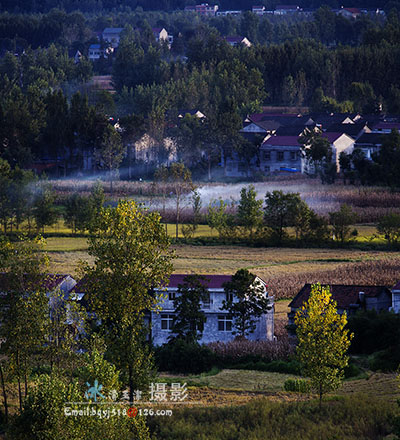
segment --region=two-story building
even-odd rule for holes
[[[235,338],[234,331],[234,324],[232,318],[226,310],[221,310],[223,300],[228,299],[224,289],[224,283],[229,282],[232,277],[228,275],[205,275],[206,280],[204,282],[208,290],[209,294],[207,301],[203,302],[202,307],[206,317],[206,320],[200,343],[206,343],[218,341],[225,342],[231,341]],[[152,311],[150,315],[151,329],[151,335],[154,345],[160,345],[166,343],[173,334],[172,329],[175,316],[174,300],[178,294],[179,285],[183,285],[186,275],[180,274],[175,274],[170,277],[169,282],[164,291],[158,292],[165,295],[165,300],[160,302],[161,311],[157,312]],[[274,334],[274,316],[273,297],[268,296],[267,287],[264,281],[257,277],[257,281],[261,283],[264,289],[264,293],[270,300],[271,309],[257,320],[256,330],[247,337],[251,340],[273,340]]]
[[[263,142],[260,148],[260,168],[262,172],[266,173],[279,171],[296,172],[302,172],[302,162],[301,147],[298,140],[299,136],[271,136]]]

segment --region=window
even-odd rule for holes
[[[296,160],[296,157],[297,155],[295,151],[291,151],[290,154],[290,159],[292,160]]]
[[[277,160],[279,161],[283,161],[284,159],[284,152],[282,151],[278,151],[277,154]]]
[[[168,295],[170,301],[172,301],[176,299],[176,292],[169,292]]]
[[[270,166],[265,166],[264,169],[265,172],[269,173],[270,171]]]
[[[162,314],[161,317],[161,329],[164,330],[172,330],[173,323],[174,319],[174,315],[170,314]]]
[[[203,308],[208,309],[210,308],[211,301],[209,292],[207,296],[207,297],[203,302]]]
[[[226,301],[228,301],[232,302],[233,300],[233,294],[231,293],[226,293]]]
[[[218,330],[221,331],[225,331],[229,332],[232,331],[232,317],[229,315],[218,315]]]
[[[271,159],[271,152],[267,151],[265,151],[263,155],[264,160],[266,161],[270,161]]]

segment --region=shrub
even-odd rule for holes
[[[345,378],[349,378],[359,376],[362,372],[362,370],[356,365],[352,363],[349,363],[347,367],[345,367],[344,372],[344,376]]]
[[[370,369],[374,371],[392,372],[396,371],[400,363],[400,354],[398,346],[394,346],[385,350],[375,353],[370,361]]]
[[[211,370],[212,367],[216,365],[216,354],[206,346],[195,343],[190,343],[179,339],[155,349],[155,359],[159,370],[164,371],[169,371],[179,373],[191,373],[195,374]]]
[[[284,387],[285,391],[297,392],[302,393],[309,393],[311,388],[310,389],[310,384],[307,380],[301,379],[287,379],[284,384]]]

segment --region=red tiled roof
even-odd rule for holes
[[[209,281],[204,284],[209,288],[223,288],[223,283],[231,281],[232,277],[231,275],[202,275]],[[169,281],[168,287],[177,288],[179,284],[183,284],[183,281],[187,274],[172,274]]]
[[[322,137],[327,138],[330,143],[332,143],[336,141],[338,139],[343,135],[343,133],[337,132],[327,132],[322,134]]]
[[[257,114],[253,114],[249,116],[249,119],[254,122],[258,122],[269,119],[285,118],[298,117],[298,115],[297,114],[293,114],[273,113],[259,113]]]
[[[362,12],[357,8],[343,8],[347,11],[354,14],[359,14]]]
[[[390,292],[388,288],[384,286],[371,286],[349,285],[330,285],[330,292],[332,293],[332,297],[337,303],[338,309],[348,309],[353,304],[359,304],[359,292],[364,292],[366,298],[379,296],[382,292],[386,291],[389,296]],[[298,308],[302,306],[302,304],[308,300],[311,290],[311,284],[305,284],[289,305],[290,308]]]
[[[56,289],[66,278],[71,275],[65,274],[46,274],[48,275],[42,274],[44,275],[40,275],[40,288],[48,291],[52,291]],[[0,273],[0,292],[7,292],[11,287],[12,281],[8,273]],[[28,287],[34,280],[34,279],[25,274],[23,282]]]
[[[400,281],[398,281],[394,287],[393,286],[392,290],[400,290]]]
[[[266,140],[263,144],[263,145],[282,146],[293,146],[300,147],[300,145],[298,141],[299,137],[297,136],[272,136]]]

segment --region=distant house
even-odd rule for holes
[[[123,30],[123,28],[105,28],[103,32],[102,33],[102,39],[106,42],[110,43],[113,48],[119,47],[118,46],[120,41],[120,37]]]
[[[68,299],[71,291],[76,284],[76,280],[71,275],[65,274],[44,274],[41,277],[39,286],[35,286],[34,281],[29,275],[26,275],[22,281],[22,284],[26,292],[32,291],[34,288],[38,288],[43,291],[45,291],[48,297],[55,292],[59,292],[63,298]],[[0,273],[0,294],[5,294],[10,291],[11,287],[9,274],[5,273]]]
[[[217,11],[216,15],[219,16],[229,16],[227,15],[237,16],[241,15],[242,11],[240,10],[228,10],[224,11]]]
[[[277,5],[275,8],[274,14],[279,15],[285,15],[297,13],[300,9],[301,8],[297,5]]]
[[[234,47],[238,46],[243,45],[247,47],[251,47],[253,45],[252,44],[246,37],[236,36],[227,36],[226,38],[225,36],[225,40],[230,46]]]
[[[262,16],[263,15],[265,10],[265,6],[260,5],[258,6],[252,6],[252,11],[254,14]]]
[[[99,60],[99,59],[108,57],[110,55],[114,52],[114,48],[110,46],[108,47],[103,47],[99,44],[93,44],[89,46],[89,49],[88,58],[93,61]]]
[[[385,134],[391,133],[392,130],[400,131],[400,122],[379,122],[373,126],[372,133],[387,133]]]
[[[332,161],[336,163],[337,170],[339,173],[340,169],[339,161],[340,153],[344,152],[349,155],[353,150],[354,146],[354,139],[347,135],[343,133],[334,133],[328,132],[330,133],[323,133],[321,136],[329,140],[332,151]]]
[[[379,152],[383,142],[387,134],[375,133],[365,133],[357,139],[354,145],[354,149],[361,149],[364,153],[366,158],[370,160],[372,159],[372,154]]]
[[[327,128],[326,132],[337,133],[343,133],[355,140],[362,136],[365,133],[370,133],[371,129],[367,126],[366,122],[357,122],[353,124],[346,124],[334,123]]]
[[[301,147],[298,141],[299,137],[297,136],[271,136],[263,142],[260,148],[260,168],[263,173],[267,173],[280,171],[289,172],[302,172],[302,162]]]
[[[362,13],[360,9],[356,8],[344,8],[342,7],[337,13],[337,14],[349,19],[355,19],[359,17]]]
[[[169,37],[168,33],[165,28],[152,28],[152,31],[154,36],[157,43],[168,42],[169,42]]]
[[[392,305],[392,292],[386,286],[340,285],[335,285],[330,285],[330,290],[332,297],[337,303],[337,309],[339,314],[346,312],[348,316],[353,314],[360,310],[370,310],[374,309],[378,311],[389,310]],[[291,310],[288,314],[289,321],[289,325],[294,325],[294,317],[297,311],[309,298],[311,291],[311,284],[305,284],[288,306]]]
[[[218,10],[218,5],[210,5],[207,3],[203,3],[193,6],[187,6],[183,9],[186,11],[193,12],[195,12],[203,16],[215,16]]]
[[[180,109],[177,116],[181,119],[185,117],[186,115],[195,116],[200,119],[205,119],[206,117],[200,110],[196,109]]]
[[[207,301],[203,302],[202,309],[206,316],[206,320],[202,337],[199,342],[206,343],[218,341],[225,342],[231,341],[235,338],[232,318],[227,311],[221,309],[223,301],[227,299],[223,284],[231,280],[231,276],[227,275],[205,275],[206,279],[204,283],[208,290],[209,294]],[[173,301],[176,297],[179,285],[182,284],[186,275],[180,274],[175,274],[171,276],[165,291],[160,292],[168,297],[158,305],[162,308],[160,312],[151,312],[150,320],[151,324],[151,334],[154,345],[160,345],[168,342],[168,338],[172,335],[172,328],[174,319],[176,315]],[[258,319],[255,331],[247,337],[251,340],[273,340],[274,334],[274,309],[273,305],[274,299],[268,295],[266,283],[257,277],[264,287],[264,294],[270,298],[270,304],[272,308]]]
[[[315,122],[318,126],[324,130],[333,124],[337,123],[344,124],[353,124],[360,119],[361,119],[361,115],[358,113],[333,113],[329,114],[325,113],[312,113],[310,116]]]

